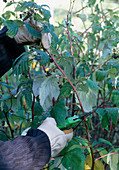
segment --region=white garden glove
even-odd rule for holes
[[[20,44],[27,44],[25,45],[29,44],[32,44],[36,42],[38,42],[39,39],[31,35],[28,31],[24,23],[23,25],[18,28],[18,31],[14,38],[17,43]],[[40,31],[41,35],[41,43],[44,49],[49,49],[51,44],[51,37],[50,33],[45,33],[41,32],[41,27],[43,26],[39,23],[33,20],[29,21],[31,20],[29,20],[24,21],[28,23],[32,26],[35,25],[37,30]]]
[[[71,133],[71,131],[69,132],[68,130],[66,133],[68,132],[68,134],[66,134],[57,127],[56,124],[56,122],[54,118],[46,118],[43,122],[38,128],[39,129],[45,132],[49,138],[51,146],[51,156],[54,157],[66,146],[67,142],[68,142],[72,139],[73,135],[73,130]]]

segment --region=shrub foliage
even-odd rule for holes
[[[118,141],[119,139],[117,133],[119,129],[118,123],[119,105],[119,54],[118,50],[119,40],[119,9],[103,9],[103,0],[98,1],[94,0],[81,1],[82,6],[83,7],[76,11],[73,9],[74,1],[70,4],[70,8],[64,21],[56,26],[51,25],[49,21],[51,16],[48,5],[39,5],[32,0],[30,1],[23,1],[6,3],[6,8],[15,5],[15,10],[13,11],[6,10],[0,18],[0,22],[1,26],[6,25],[8,28],[8,35],[13,38],[17,33],[18,27],[24,23],[23,18],[31,18],[41,23],[43,32],[51,33],[52,39],[52,43],[49,51],[45,51],[37,44],[26,46],[26,52],[21,55],[13,64],[13,68],[1,78],[0,83],[0,140],[6,141],[21,134],[23,130],[29,127],[29,126],[37,128],[47,116],[54,117],[58,125],[65,125],[65,121],[66,117],[70,117],[76,115],[82,115],[89,112],[91,114],[81,122],[74,130],[74,137],[55,160],[49,162],[50,169],[71,169],[75,170],[92,169],[98,170],[109,169],[119,169],[119,164],[118,160],[119,154]],[[28,24],[26,24],[28,31],[35,37],[41,38],[40,34]],[[72,24],[74,18],[82,22],[82,26],[81,30],[75,28],[75,25]]]

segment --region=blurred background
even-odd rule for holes
[[[52,24],[57,25],[57,22],[61,22],[65,20],[63,19],[66,19],[66,16],[68,11],[70,7],[70,4],[71,0],[35,0],[36,3],[40,5],[46,4],[47,5],[50,7],[51,15],[52,15],[51,22]],[[119,8],[119,0],[104,0],[104,1],[103,5],[104,4],[103,8]],[[85,2],[86,4],[87,0],[73,0],[75,1],[73,11],[76,11],[82,8],[82,6],[85,6]],[[5,7],[6,3],[4,2],[9,2],[12,0],[0,0],[0,16],[4,11],[5,13],[5,10],[8,10],[8,6],[7,9]],[[80,20],[78,21],[77,19],[75,22],[75,18],[74,17],[73,22],[77,23],[76,22],[80,22]],[[14,6],[12,6],[12,9],[10,6],[9,10],[14,10]],[[20,0],[15,0],[15,2],[19,1]],[[88,11],[84,11],[87,13],[88,13]]]

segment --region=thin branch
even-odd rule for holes
[[[33,93],[33,95],[32,108],[32,122],[34,119],[34,111],[35,101],[35,97]],[[32,79],[29,71],[28,72],[30,80],[31,79]]]
[[[101,67],[102,66],[110,60],[113,58],[111,56],[111,58],[104,60],[106,61],[97,67],[92,71],[88,73],[85,77],[86,77],[90,76],[93,72],[100,69]]]
[[[8,83],[8,78],[7,73],[5,73],[6,81],[7,85]],[[8,89],[10,97],[11,97],[11,93],[10,89]]]
[[[112,152],[114,153],[110,153],[102,156],[96,159],[97,160],[98,160],[105,157],[109,155],[113,155],[119,153],[119,152]]]
[[[111,136],[113,123],[112,120],[110,126],[110,131],[108,139],[109,142]]]
[[[67,32],[70,44],[71,55],[75,54],[73,53],[72,40],[70,35],[69,28],[68,17],[68,13],[67,16],[67,20],[66,24],[67,28]]]
[[[6,112],[3,110],[7,123],[11,133],[12,138],[14,138],[14,134],[13,133],[14,131],[11,126],[7,116],[7,112]]]
[[[32,107],[32,122],[34,119],[34,112],[35,100],[35,96],[33,94],[33,98]]]
[[[82,102],[81,101],[77,90],[73,84],[68,78],[64,72],[61,68],[57,63],[56,60],[55,60],[53,55],[48,52],[50,51],[47,51],[47,52],[53,60],[55,64],[61,72],[67,79],[67,80],[74,90],[77,96],[81,109],[83,113],[83,116],[85,114],[82,104]],[[86,129],[88,139],[89,143],[90,151],[91,149],[92,161],[92,165],[94,162],[94,157],[93,150],[90,140],[89,132],[87,122],[85,115],[84,118]]]

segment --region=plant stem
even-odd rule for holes
[[[8,83],[8,78],[7,73],[5,73],[6,81],[7,85]],[[10,97],[11,97],[11,93],[10,89],[8,89]]]
[[[35,97],[33,93],[33,97],[32,108],[32,122],[34,119],[34,111],[35,101]],[[29,71],[28,72],[30,80],[31,79],[32,79]]]
[[[14,138],[14,136],[13,132],[14,132],[12,128],[11,127],[10,123],[7,116],[7,112],[6,112],[3,110],[7,123],[11,133],[12,138]]]
[[[61,68],[57,63],[53,55],[51,55],[47,50],[47,52],[53,60],[55,64],[61,72],[67,79],[67,80],[74,90],[77,96],[81,109],[83,113],[83,116],[85,114],[81,101],[78,93],[77,90],[73,84],[68,78],[64,72]],[[85,115],[84,118],[86,129],[88,139],[89,143],[90,151],[91,149],[92,161],[92,170],[94,170],[94,157],[93,150],[90,140],[89,132],[87,122]]]
[[[98,160],[105,157],[109,155],[113,155],[119,153],[118,151],[116,152],[110,153],[102,156],[96,159]]]
[[[34,112],[35,100],[35,96],[33,94],[33,98],[32,107],[32,122],[34,119]]]
[[[113,123],[112,124],[112,120],[110,126],[110,131],[108,141],[109,141],[111,136]]]
[[[66,22],[67,27],[67,31],[70,44],[71,55],[73,55],[74,54],[72,44],[72,40],[70,35],[69,28],[68,18],[69,12],[67,15],[67,24]],[[73,78],[75,81],[76,73],[76,69],[74,63],[73,65]],[[72,109],[72,116],[74,116],[74,114],[75,110],[74,112],[75,107],[73,104]],[[75,103],[75,94],[73,93],[72,103]]]

